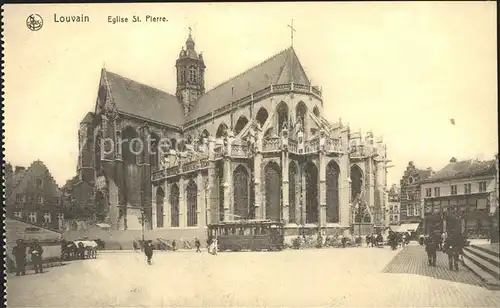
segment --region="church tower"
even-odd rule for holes
[[[183,106],[185,116],[189,113],[194,104],[205,91],[204,82],[204,77],[205,67],[202,54],[198,55],[195,49],[195,44],[192,38],[191,29],[188,37],[185,48],[183,47],[176,62],[177,76],[177,84],[176,95]]]

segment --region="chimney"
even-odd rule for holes
[[[450,160],[450,163],[456,163],[457,161],[458,160],[454,157],[453,156]]]
[[[17,173],[25,170],[25,167],[19,166],[15,166],[15,173]]]

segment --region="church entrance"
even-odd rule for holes
[[[233,182],[234,204],[234,211],[235,219],[241,219],[254,218],[250,216],[249,194],[249,176],[246,168],[240,165],[233,171]]]
[[[318,198],[319,198],[318,193],[318,170],[315,164],[311,162],[306,164],[304,169],[305,173],[306,187],[306,223],[318,223],[318,203],[319,205]]]
[[[266,219],[279,220],[281,219],[281,169],[276,162],[270,162],[265,169],[265,196],[266,204],[265,217]]]

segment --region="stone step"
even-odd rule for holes
[[[500,258],[500,252],[498,251],[491,250],[481,246],[472,244],[471,247],[473,247],[486,253],[496,256],[498,258]]]
[[[472,246],[468,246],[470,247],[464,247],[464,251],[465,250],[479,257],[497,267],[500,267],[500,259],[499,257],[494,255],[489,251],[481,249],[476,248],[478,247]]]
[[[488,273],[498,281],[499,279],[500,281],[500,268],[487,261],[480,257],[472,253],[468,250],[464,250],[464,262],[466,258],[468,260],[469,260],[473,263],[479,267],[484,271]]]
[[[470,259],[466,257],[462,260],[463,265],[469,269],[484,282],[489,289],[494,290],[500,290],[500,280],[495,278],[495,277],[486,271],[484,270]]]

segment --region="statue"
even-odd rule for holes
[[[288,121],[284,120],[282,126],[282,130],[287,130],[288,129],[287,126],[287,122]]]

